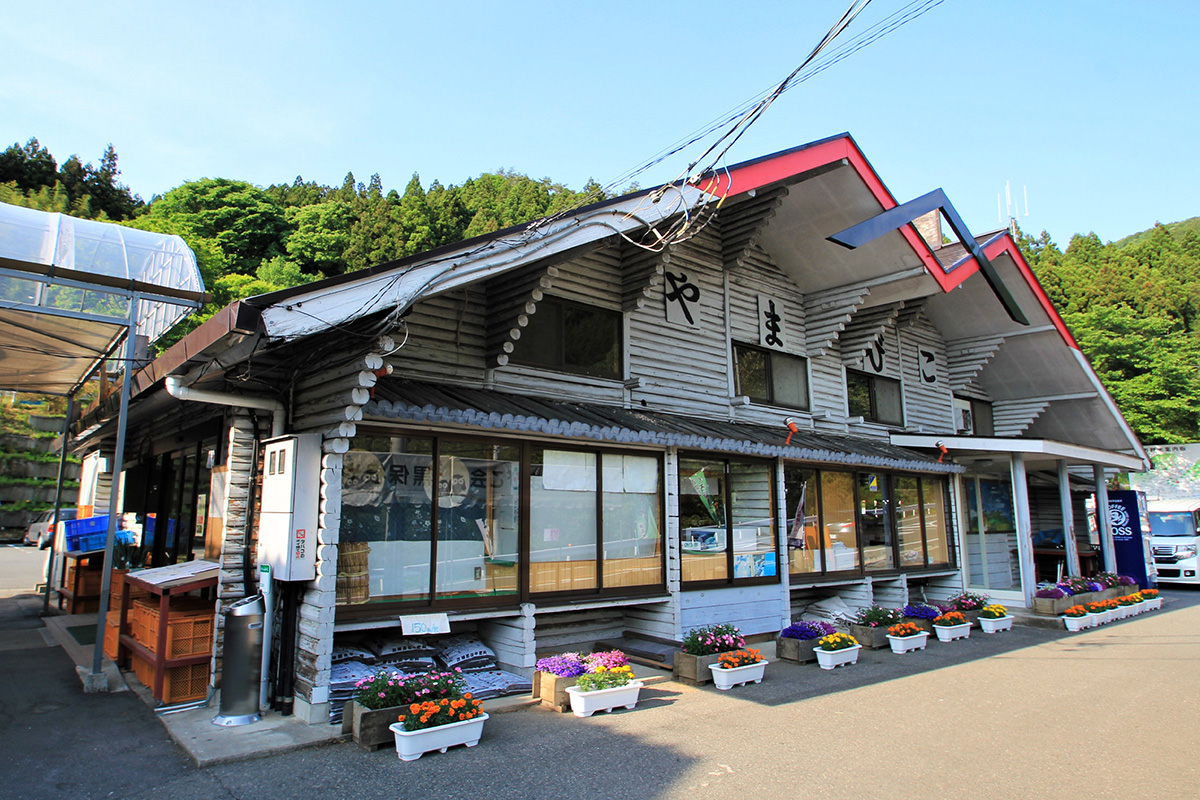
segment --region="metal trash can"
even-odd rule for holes
[[[220,713],[212,720],[214,724],[227,727],[254,723],[261,719],[259,712],[259,692],[263,638],[264,602],[261,593],[233,602],[224,612],[224,650],[220,698]]]

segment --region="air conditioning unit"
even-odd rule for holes
[[[258,544],[258,559],[260,564],[270,564],[274,579],[284,581],[307,581],[316,578],[316,531],[318,518],[321,463],[321,434],[300,434],[264,440],[264,458]]]
[[[957,434],[974,434],[974,424],[970,401],[962,398],[955,397],[953,402],[954,404],[954,420],[955,430]]]

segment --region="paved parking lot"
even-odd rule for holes
[[[133,692],[85,696],[64,651],[30,636],[32,596],[0,599],[0,738],[5,754],[1,796],[19,798],[126,798],[164,800],[383,798],[648,798],[700,800],[733,796],[834,798],[1040,798],[1080,792],[1089,799],[1196,795],[1200,730],[1194,719],[1200,704],[1200,592],[1165,590],[1165,609],[1078,635],[1032,627],[953,643],[931,643],[926,651],[899,656],[883,651],[864,651],[859,664],[827,673],[810,664],[771,663],[764,683],[722,692],[664,681],[646,690],[637,709],[580,719],[537,709],[492,715],[478,748],[456,748],[402,764],[391,750],[366,753],[349,743],[330,744],[242,762],[197,768],[170,739],[152,710]]]

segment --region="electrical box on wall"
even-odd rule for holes
[[[259,563],[270,565],[275,581],[312,581],[316,575],[316,530],[318,518],[321,459],[321,434],[313,433],[274,438],[264,441],[262,487],[257,553]]]

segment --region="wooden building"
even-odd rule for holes
[[[268,506],[258,487],[278,471],[272,444],[306,433],[315,455],[298,465],[314,481],[311,579],[284,584],[295,613],[295,652],[281,668],[294,674],[295,710],[314,723],[327,718],[331,650],[337,633],[399,624],[399,616],[444,611],[454,627],[477,630],[508,668],[529,672],[538,654],[621,634],[674,643],[696,625],[731,621],[748,634],[774,633],[815,602],[837,596],[851,607],[943,599],[968,587],[1019,607],[1031,599],[1041,569],[1079,575],[1113,564],[1107,530],[1089,533],[1083,504],[1103,488],[1104,470],[1142,469],[1145,454],[1005,231],[974,239],[939,193],[899,206],[848,134],[734,166],[699,183],[648,190],[378,267],[235,303],[141,371],[134,382],[123,508],[176,520],[180,534],[158,555],[167,560],[204,555],[222,561],[221,598],[225,603],[252,591],[258,563],[250,547]],[[111,427],[98,418],[82,445],[102,452]],[[945,245],[943,219],[960,238]]]

